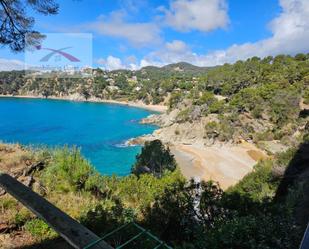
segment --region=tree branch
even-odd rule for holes
[[[21,34],[25,34],[19,30],[19,29],[15,24],[11,15],[10,14],[9,8],[6,3],[5,0],[0,0],[0,4],[2,5],[3,9],[10,21],[11,25],[15,26],[13,27]]]

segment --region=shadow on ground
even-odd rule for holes
[[[47,240],[30,245],[21,247],[16,247],[16,249],[18,248],[19,249],[73,249],[73,247],[68,244],[65,240],[59,237],[60,238],[58,238]]]
[[[293,158],[289,163],[286,169],[282,179],[276,192],[275,201],[279,201],[285,198],[287,194],[290,187],[297,184],[302,188],[303,198],[299,203],[296,210],[296,217],[297,223],[299,223],[304,231],[306,227],[309,219],[309,141],[308,141],[301,144],[298,149]]]

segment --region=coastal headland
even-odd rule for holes
[[[254,144],[245,142],[236,144],[226,143],[221,143],[207,144],[198,135],[188,140],[189,134],[177,139],[175,135],[177,128],[167,125],[157,130],[152,134],[133,139],[128,142],[130,144],[141,144],[145,141],[150,140],[159,139],[169,146],[183,175],[188,179],[193,178],[197,180],[211,180],[219,183],[222,188],[225,189],[235,184],[247,174],[252,171],[254,165],[259,160],[267,157],[265,153],[256,147]],[[48,99],[58,100],[79,101],[84,101],[98,103],[105,103],[130,106],[154,111],[160,114],[148,117],[142,120],[141,123],[153,123],[160,126],[154,119],[161,114],[166,117],[171,117],[173,114],[167,114],[167,106],[163,105],[148,105],[140,101],[105,100],[92,97],[86,100],[77,94],[61,97],[55,96],[49,96]],[[12,95],[1,95],[0,97],[29,98],[33,98],[46,99],[42,96],[22,95],[13,96]],[[200,131],[195,127],[194,131]],[[191,129],[188,124],[187,130]]]

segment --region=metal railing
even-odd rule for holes
[[[146,235],[156,243],[155,247],[149,249],[158,249],[160,248],[173,249],[168,246],[162,241],[145,229],[133,222],[127,223],[119,227],[108,233],[101,238],[88,229],[52,204],[44,198],[33,191],[9,175],[0,171],[0,186],[7,192],[19,201],[37,216],[43,220],[71,245],[75,248],[80,249],[123,249],[128,245],[135,242],[144,235]],[[138,232],[122,243],[114,248],[108,243],[106,241],[109,237],[121,231],[125,234],[127,232],[122,230],[127,228],[130,226],[137,228]]]
[[[91,249],[98,243],[103,240],[108,241],[110,236],[112,236],[121,231],[128,228],[130,226],[134,227],[137,229],[137,233],[133,235],[129,238],[124,241],[123,241],[116,246],[115,249],[122,249],[131,244],[135,242],[144,235],[145,235],[149,238],[154,241],[155,245],[153,245],[155,246],[148,249],[174,249],[159,239],[147,230],[142,227],[134,222],[130,222],[123,225],[119,227],[104,235],[104,236],[97,240],[91,243],[82,249]],[[132,248],[134,247],[130,247],[128,248]]]

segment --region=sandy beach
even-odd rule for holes
[[[107,100],[95,98],[90,98],[86,100],[84,99],[79,98],[75,96],[58,97],[54,96],[49,96],[47,99],[60,100],[76,101],[81,102],[105,103],[106,103],[123,105],[140,108],[162,113],[166,111],[167,110],[167,106],[161,105],[153,105],[151,104],[147,105],[145,104],[141,101],[125,101],[111,100]],[[19,95],[0,95],[0,97],[6,98],[10,97],[19,98],[26,98],[45,99],[47,98],[41,96]]]
[[[222,188],[225,189],[235,184],[247,174],[252,171],[254,165],[261,159],[266,158],[266,155],[261,151],[257,149],[254,145],[247,143],[236,145],[214,145],[209,147],[198,145],[188,145],[180,144],[171,146],[171,151],[174,155],[177,162],[184,176],[188,179],[193,178],[197,180],[212,180],[219,183]]]

